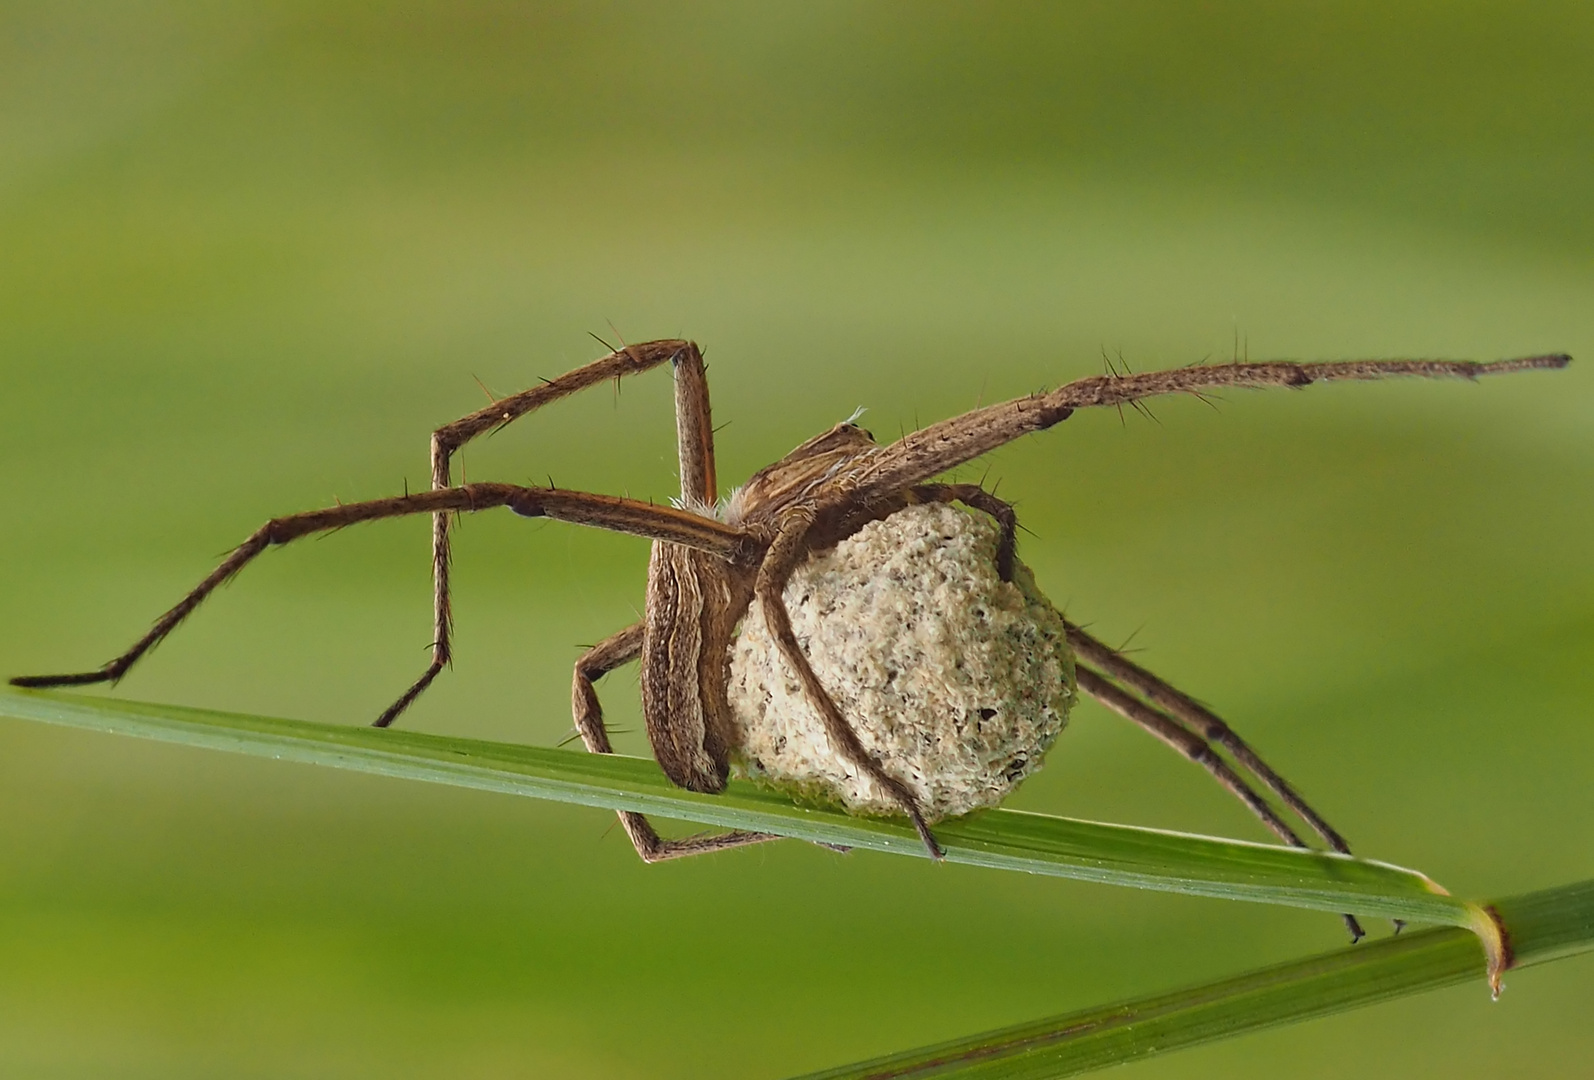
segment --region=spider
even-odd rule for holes
[[[1147,397],[1228,387],[1303,387],[1313,382],[1409,376],[1462,378],[1568,365],[1566,354],[1543,355],[1491,362],[1407,359],[1315,363],[1237,362],[1140,374],[1105,374],[955,416],[881,446],[855,422],[839,423],[758,472],[722,502],[719,498],[708,387],[702,351],[690,340],[662,340],[626,347],[439,428],[431,437],[432,490],[273,518],[255,531],[128,650],[94,672],[12,678],[14,686],[39,687],[115,682],[194,611],[203,600],[267,548],[362,521],[425,513],[433,515],[434,633],[431,661],[419,678],[373,722],[386,728],[432,683],[451,658],[450,526],[453,515],[503,506],[522,516],[551,518],[649,538],[652,542],[644,619],[590,648],[574,665],[573,710],[576,728],[589,752],[612,753],[593,682],[616,667],[640,659],[642,705],[648,738],[660,767],[677,786],[709,794],[724,790],[730,768],[729,654],[739,623],[755,602],[838,754],[890,792],[934,859],[943,854],[912,790],[871,755],[816,674],[793,631],[782,593],[793,572],[812,556],[913,503],[956,502],[993,517],[1002,529],[994,560],[1001,579],[1012,578],[1017,521],[1012,506],[974,484],[933,482],[935,478],[1017,438],[1055,426],[1083,407],[1135,405]],[[452,484],[451,457],[470,440],[579,390],[669,364],[673,369],[681,494],[671,507],[596,493],[488,482]],[[1336,852],[1350,853],[1345,839],[1216,714],[1069,621],[1064,623],[1080,690],[1200,764],[1284,842],[1305,848],[1305,841],[1239,772],[1246,771]],[[619,819],[642,860],[652,862],[774,839],[747,831],[664,840],[641,814],[619,811]],[[1347,915],[1353,937],[1362,932]]]

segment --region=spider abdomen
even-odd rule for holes
[[[912,790],[929,821],[997,804],[1037,767],[1064,725],[1075,694],[1073,661],[1061,616],[1037,590],[1028,569],[1018,565],[1012,582],[1001,581],[994,563],[1000,528],[988,518],[939,503],[907,507],[810,559],[793,575],[783,595],[798,639],[814,670],[871,755]],[[741,772],[806,800],[832,803],[858,814],[900,815],[901,803],[833,746],[817,713],[769,633],[759,605],[753,604],[732,647],[729,705],[733,720],[732,757]]]

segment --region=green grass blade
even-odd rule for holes
[[[0,693],[0,715],[393,776],[524,795],[597,807],[637,811],[711,826],[756,830],[830,844],[919,856],[925,851],[906,821],[868,819],[794,804],[782,795],[734,781],[723,795],[705,795],[678,789],[651,760],[350,726],[327,725],[43,692]],[[1174,892],[1462,926],[1474,925],[1477,909],[1449,895],[1416,871],[1375,862],[1289,848],[995,809],[942,823],[935,828],[949,861]]]
[[[1162,1053],[1471,980],[1483,987],[1487,961],[1476,937],[1458,928],[1440,928],[1389,938],[1183,990],[1051,1018],[813,1074],[802,1080],[917,1080],[931,1077],[964,1080],[1047,1080],[1074,1075]],[[1514,967],[1526,966],[1594,949],[1594,881],[1587,881],[1494,903],[1513,945]]]

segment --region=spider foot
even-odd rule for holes
[[[445,665],[447,659],[439,659],[433,661],[422,676],[395,702],[386,709],[370,726],[379,728],[387,728],[426,690]]]
[[[945,856],[944,851],[933,834],[915,802],[910,802],[907,809],[915,829],[926,849],[931,859],[938,862],[944,860]]]
[[[88,685],[107,681],[114,682],[120,679],[123,671],[112,668],[107,668],[96,671],[68,674],[11,677],[8,681],[10,685],[23,688],[42,688],[62,686]]]

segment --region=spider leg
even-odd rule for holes
[[[524,516],[545,517],[672,542],[734,560],[746,560],[758,545],[740,530],[689,512],[618,497],[564,490],[491,483],[474,484],[339,506],[272,519],[255,531],[128,650],[96,671],[73,674],[14,677],[12,685],[31,687],[87,684],[119,680],[133,664],[174,630],[211,593],[269,547],[279,546],[310,534],[339,529],[356,523],[415,514],[473,511],[505,506]],[[391,709],[377,720],[377,726],[386,726],[398,709]]]
[[[1163,742],[1204,768],[1227,790],[1234,795],[1279,838],[1291,846],[1304,848],[1308,846],[1263,797],[1259,794],[1198,734],[1189,730],[1177,720],[1126,692],[1083,661],[1076,664],[1077,681],[1081,690],[1112,711],[1138,725]],[[1354,942],[1366,935],[1356,918],[1348,913],[1342,916]]]
[[[588,751],[595,753],[612,753],[604,723],[601,705],[594,683],[608,672],[637,659],[642,649],[644,624],[639,622],[597,644],[581,656],[575,665],[572,692],[572,705],[575,724]],[[627,811],[617,811],[621,824],[642,859],[649,863],[713,852],[780,838],[775,835],[737,830],[722,834],[673,839],[662,839],[644,815]]]
[[[945,855],[925,820],[916,798],[904,782],[887,772],[862,743],[813,670],[794,633],[782,595],[792,573],[810,551],[806,542],[813,520],[808,512],[800,510],[787,514],[759,569],[754,592],[756,601],[761,604],[767,624],[782,653],[804,687],[805,694],[821,716],[829,739],[842,755],[884,787],[903,808],[933,860]]]
[[[1479,376],[1567,366],[1570,356],[1555,354],[1484,363],[1440,360],[1373,360],[1300,364],[1291,362],[1242,362],[1127,375],[1107,374],[1076,380],[1055,390],[984,407],[915,431],[871,454],[861,456],[843,483],[837,485],[837,499],[872,500],[927,480],[1027,434],[1050,428],[1081,408],[1129,404],[1153,396],[1179,393],[1197,395],[1206,390],[1221,388],[1303,387],[1314,382],[1410,377],[1475,379]]]
[[[602,707],[595,688],[595,681],[613,670],[637,659],[642,649],[644,623],[638,622],[591,647],[577,661],[574,668],[572,691],[572,708],[574,723],[586,749],[591,753],[608,754],[613,752],[603,720]]]
[[[712,508],[717,499],[717,484],[713,426],[705,366],[701,352],[694,344],[678,354],[674,361],[674,372],[678,454],[682,501],[685,505]]]
[[[501,428],[544,405],[622,376],[641,373],[671,361],[694,360],[699,371],[703,365],[698,347],[689,341],[665,340],[625,347],[530,389],[499,400],[434,431],[431,441],[432,484],[435,491],[452,487],[451,464],[453,454],[481,434]],[[450,513],[440,512],[433,516],[432,554],[434,585],[434,633],[431,660],[426,670],[383,715],[379,723],[386,727],[428,687],[451,659],[452,616],[450,593]]]
[[[1071,623],[1065,623],[1069,642],[1078,656],[1111,678],[1140,694],[1150,703],[1230,752],[1236,760],[1304,821],[1334,851],[1350,855],[1350,848],[1342,836],[1320,815],[1225,722],[1195,700]]]
[[[934,502],[961,502],[994,518],[1001,528],[995,562],[1001,580],[1011,582],[1016,551],[1017,520],[1012,506],[975,484],[920,484],[887,497],[877,498],[844,507],[819,519],[806,538],[809,551],[823,550],[849,538],[869,523],[883,519],[910,505]]]

